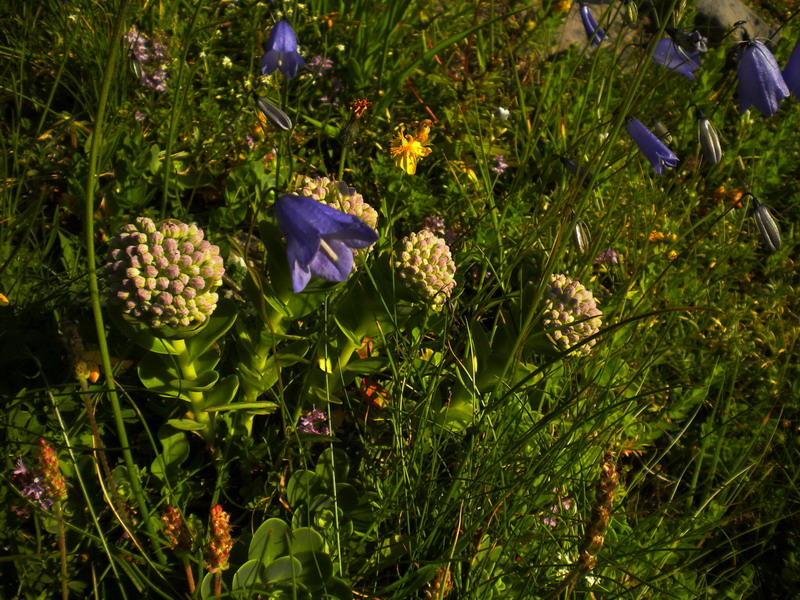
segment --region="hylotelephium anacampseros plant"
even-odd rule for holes
[[[104,269],[109,293],[109,302],[120,307],[123,313],[135,320],[157,327],[186,327],[204,322],[215,310],[218,299],[217,288],[221,285],[224,268],[218,247],[205,240],[203,231],[196,226],[168,220],[157,225],[150,218],[140,217],[133,223],[124,226],[109,242],[108,261]]]
[[[602,313],[598,308],[592,292],[579,283],[562,274],[553,274],[545,288],[545,300],[544,327],[548,330],[555,330],[550,334],[559,350],[568,350],[575,348],[574,353],[580,356],[587,356],[596,342],[595,336],[600,330]]]
[[[137,343],[150,351],[139,363],[139,376],[146,387],[162,396],[186,401],[192,406],[185,418],[169,420],[176,428],[198,431],[211,447],[214,443],[214,418],[207,410],[212,405],[230,403],[239,385],[230,376],[221,380],[214,368],[220,358],[207,353],[232,324],[237,315],[228,313],[217,318],[215,327],[207,327],[217,309],[224,268],[218,247],[204,239],[204,232],[195,225],[169,220],[157,224],[147,217],[139,217],[132,223],[123,226],[109,242],[108,260],[104,270],[108,287],[108,306],[118,326]]]

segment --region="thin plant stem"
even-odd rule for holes
[[[60,561],[60,578],[62,597],[63,600],[67,600],[69,596],[67,567],[66,556],[66,547],[65,532],[63,516],[62,502],[60,499],[55,501],[54,505],[54,509],[58,525],[58,538]]]
[[[104,73],[97,109],[94,120],[94,130],[91,140],[87,178],[84,220],[89,290],[108,397],[111,404],[124,462],[126,466],[132,490],[140,513],[150,536],[152,546],[160,562],[165,563],[166,558],[159,548],[157,541],[157,532],[149,517],[149,511],[138,475],[139,471],[131,452],[121,408],[114,381],[102,312],[98,282],[95,274],[97,270],[95,255],[94,234],[94,209],[98,167],[105,114],[112,82],[117,74],[116,66],[119,58],[120,42],[129,0],[122,0],[111,36],[109,56]]]

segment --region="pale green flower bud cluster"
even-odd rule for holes
[[[218,295],[215,291],[220,285],[224,271],[223,260],[218,247],[205,240],[203,231],[193,224],[189,225],[173,220],[165,221],[157,225],[150,218],[140,217],[132,224],[126,225],[110,240],[108,258],[104,271],[108,286],[109,303],[120,307],[129,317],[156,327],[184,327],[203,322],[215,311]]]
[[[315,199],[343,212],[359,218],[375,230],[377,226],[378,214],[374,208],[364,201],[363,196],[344,182],[338,182],[327,177],[318,177],[300,176],[297,181],[294,193]]]
[[[430,301],[434,310],[439,310],[446,302],[450,296],[456,284],[454,278],[456,267],[447,244],[427,228],[406,237],[402,240],[403,249],[400,255],[401,259],[395,263],[401,277],[409,288],[417,290],[420,294]]]
[[[364,201],[363,196],[352,187],[343,182],[338,182],[332,186],[331,192],[328,198],[328,205],[341,211],[357,217],[361,219],[368,225],[374,229],[377,229],[378,212],[370,205]]]
[[[312,198],[318,201],[323,202],[329,194],[331,187],[335,185],[328,177],[318,177],[302,176],[298,178],[294,192],[299,195]]]
[[[554,274],[545,288],[545,299],[546,305],[544,319],[544,326],[547,330],[559,328],[551,334],[559,350],[567,350],[597,333],[602,325],[601,319],[602,313],[598,308],[592,293],[581,284],[568,278],[562,274]],[[580,355],[588,355],[597,340],[592,340],[575,351]]]

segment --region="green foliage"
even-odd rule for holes
[[[651,61],[651,42],[668,28],[693,29],[694,3],[653,8],[636,1],[640,20],[626,21],[631,2],[588,5],[610,37],[595,49],[585,42],[577,11],[560,2],[198,2],[98,3],[11,3],[0,8],[0,146],[0,351],[4,477],[0,488],[1,598],[57,598],[64,580],[71,595],[105,598],[505,598],[786,598],[798,588],[798,410],[797,245],[800,109],[792,96],[773,117],[737,110],[736,44],[711,40],[693,82]],[[227,274],[214,315],[194,330],[152,329],[100,304],[105,291],[99,269],[109,236],[138,216],[196,222],[221,249]],[[302,176],[327,176],[353,186],[378,213],[378,243],[359,252],[347,281],[312,280],[301,294],[292,293],[292,266],[271,204]],[[398,271],[400,239],[425,227],[446,240],[456,264],[455,287],[436,312],[422,301]],[[560,273],[592,290],[604,324],[582,350],[553,343],[567,316],[545,318],[546,283]],[[294,80],[260,74],[260,56],[272,25],[284,17],[294,26],[306,64]],[[625,132],[625,117],[665,124],[680,164],[658,176]],[[37,450],[39,437],[54,445],[69,494],[61,504],[64,552],[59,549],[59,518],[48,498]],[[398,167],[390,151],[425,118],[431,120],[427,156],[419,157],[415,176]],[[772,50],[783,68],[799,33],[786,2],[754,3],[762,18],[786,19]],[[699,107],[721,133],[722,161],[707,165],[696,136],[695,107]],[[771,254],[760,238],[749,193],[769,207],[781,231],[782,248]],[[606,515],[597,502],[602,458],[614,451],[619,482]],[[295,125],[287,132],[262,119],[251,98],[255,92],[281,107]],[[230,516],[229,541],[208,523],[208,509],[220,504]],[[602,538],[592,569],[584,563],[589,532]],[[567,20],[582,33],[578,43],[559,46]],[[579,221],[590,234],[581,248],[570,241]],[[360,98],[372,103],[361,115],[350,103]],[[135,59],[139,41],[147,47],[148,60]],[[150,77],[163,68],[163,89]]]

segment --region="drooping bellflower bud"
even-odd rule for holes
[[[778,252],[782,247],[779,227],[769,211],[768,207],[761,203],[751,194],[748,194],[753,197],[754,205],[754,209],[753,216],[763,241],[765,245],[770,252]]]
[[[573,231],[573,240],[577,249],[581,254],[585,254],[591,246],[591,236],[587,224],[582,220],[578,220]]]
[[[256,104],[261,114],[278,128],[282,131],[288,131],[292,129],[293,124],[289,116],[276,106],[264,98],[254,93]]]
[[[720,142],[718,131],[712,122],[697,108],[697,121],[698,137],[704,158],[712,165],[718,164],[721,160],[723,153]]]

